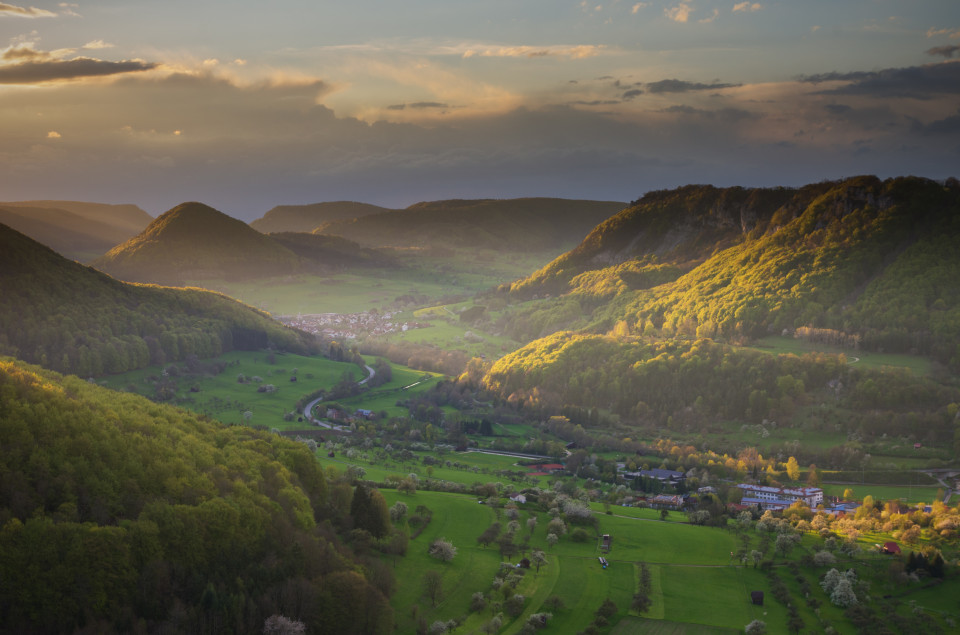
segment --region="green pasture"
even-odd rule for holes
[[[353,363],[336,362],[320,356],[307,357],[293,354],[274,353],[274,363],[267,362],[267,352],[233,351],[212,360],[201,360],[204,365],[218,360],[229,364],[219,375],[204,374],[168,377],[177,384],[175,396],[171,402],[190,410],[206,414],[225,423],[259,425],[281,429],[305,428],[305,423],[285,422],[282,415],[294,409],[296,402],[304,395],[318,388],[329,388],[336,384],[345,372],[353,373],[359,380],[365,372]],[[116,390],[135,392],[151,398],[155,396],[152,377],[162,378],[163,367],[154,366],[103,378],[97,383]],[[259,385],[272,384],[278,389],[273,393],[257,392]],[[251,381],[242,384],[237,381],[239,373]],[[253,414],[248,421],[242,414],[248,411]],[[262,382],[253,382],[252,377],[260,377]],[[177,368],[184,368],[184,363],[177,363]],[[295,375],[297,382],[289,381]],[[191,393],[191,387],[199,389]]]
[[[913,504],[922,502],[930,504],[936,499],[939,487],[935,486],[884,485],[853,483],[840,484],[824,483],[821,486],[826,495],[842,497],[845,489],[852,489],[854,493],[853,500],[862,501],[865,496],[870,495],[876,500],[886,501],[903,499],[908,503]]]
[[[735,635],[743,633],[743,628],[730,629],[712,626],[679,622],[673,622],[656,619],[648,619],[631,616],[624,618],[610,631],[611,635]]]
[[[266,352],[235,351],[200,363],[225,362],[229,365],[219,375],[205,374],[170,376],[176,383],[176,391],[172,403],[210,416],[225,423],[255,425],[261,425],[282,430],[307,428],[309,423],[283,421],[283,415],[293,410],[301,397],[319,388],[329,389],[339,382],[346,372],[359,381],[366,376],[366,371],[350,362],[336,362],[320,356],[306,357],[292,354],[274,353],[274,363],[268,363]],[[378,413],[384,411],[393,416],[405,416],[409,411],[396,403],[430,390],[443,376],[392,364],[392,381],[356,396],[337,402],[351,409],[368,409]],[[152,377],[161,379],[163,368],[156,366],[102,378],[98,383],[113,389],[138,393],[152,398],[155,394]],[[276,392],[258,392],[258,386],[272,383],[276,388]],[[248,379],[248,383],[237,382],[240,373]],[[242,413],[249,411],[252,415],[248,421]],[[252,381],[252,377],[261,377],[261,382]],[[178,362],[177,367],[182,369],[185,365]]]
[[[849,363],[860,367],[878,369],[885,367],[900,367],[907,368],[918,375],[928,375],[932,369],[932,361],[926,358],[912,355],[879,353],[847,349],[781,336],[769,336],[757,340],[750,348],[760,351],[775,354],[789,354],[802,355],[813,352],[845,355]]]
[[[771,596],[766,576],[757,569],[740,567],[662,566],[660,574],[666,619],[733,628],[742,628],[756,618],[768,622],[768,629],[786,624],[786,609],[775,601]],[[752,590],[764,590],[766,598],[764,606],[754,606],[749,595]]]

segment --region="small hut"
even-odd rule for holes
[[[752,591],[750,595],[751,595],[751,600],[754,605],[763,606],[764,600],[764,591]]]
[[[895,542],[889,541],[884,543],[881,549],[882,553],[898,555],[902,554],[900,546]]]
[[[609,552],[611,549],[612,537],[608,534],[603,534],[602,537],[601,549],[606,552]]]
[[[522,558],[519,564],[520,567],[525,569],[529,569],[531,565],[531,561],[527,558]]]

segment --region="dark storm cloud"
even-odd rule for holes
[[[708,110],[695,108],[688,105],[675,105],[661,110],[661,112],[669,113],[698,118],[711,121],[716,121],[729,124],[749,120],[760,119],[763,115],[742,109],[734,108],[725,108],[717,110]]]
[[[726,88],[738,87],[742,84],[720,83],[716,83],[708,84],[691,82],[675,79],[666,79],[655,82],[647,83],[646,86],[647,91],[651,93],[678,93],[694,91],[710,90],[714,90]]]
[[[842,104],[828,104],[824,105],[824,109],[831,113],[836,115],[848,113],[852,109],[850,106]]]
[[[945,46],[940,46],[931,48],[924,52],[931,56],[941,56],[949,59],[953,57],[954,54],[960,52],[960,45],[949,45]]]
[[[628,100],[643,94],[643,91],[639,89],[631,89],[622,94],[622,98]]]
[[[895,98],[930,99],[933,95],[955,94],[960,95],[960,64],[945,62],[923,66],[886,69],[872,72],[828,73],[797,77],[798,81],[815,84],[831,81],[845,81],[850,83],[845,86],[822,91],[818,94],[841,95],[858,95],[883,98]]]
[[[0,84],[33,84],[90,77],[105,76],[150,70],[157,67],[157,64],[139,61],[127,61],[113,62],[87,58],[79,58],[70,60],[56,60],[30,61],[17,64],[0,66]]]
[[[449,108],[449,105],[445,103],[435,102],[416,102],[408,105],[408,107],[416,109],[434,109],[438,108],[441,109],[445,108]]]
[[[918,133],[924,135],[955,135],[960,134],[960,110],[957,114],[925,124],[918,122],[914,122],[913,130]]]

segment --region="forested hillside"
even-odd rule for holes
[[[200,632],[262,633],[266,618],[276,614],[303,621],[313,633],[385,633],[392,628],[392,612],[386,599],[367,579],[328,525],[321,525],[329,498],[323,472],[307,445],[245,427],[225,427],[193,414],[9,360],[0,360],[0,587],[0,632]]]
[[[502,251],[559,249],[579,241],[597,224],[623,208],[624,204],[619,202],[573,200],[544,198],[500,200],[493,199],[440,201],[419,203],[403,210],[326,223],[317,228],[316,233],[339,235],[367,246],[412,247],[482,248]]]
[[[297,272],[303,263],[302,259],[286,248],[240,221],[201,203],[183,203],[157,218],[142,232],[93,262],[93,266],[118,278],[133,282],[150,282],[162,284],[180,284],[194,280],[220,279],[237,280],[282,275]]]
[[[887,436],[901,435],[943,448],[960,440],[956,419],[960,397],[960,389],[913,376],[906,370],[862,371],[848,365],[842,356],[817,354],[776,356],[704,340],[646,339],[560,332],[534,342],[496,361],[483,379],[484,385],[509,401],[548,415],[566,414],[576,423],[589,423],[579,418],[599,407],[627,425],[687,433],[713,432],[717,422],[732,421],[794,428],[798,435],[808,432],[842,432],[857,443],[860,458],[866,444]],[[812,414],[807,407],[826,405],[831,409]]]
[[[527,279],[501,288],[501,292],[520,299],[535,294],[564,294],[551,310],[557,317],[540,314],[537,335],[570,326],[571,314],[591,331],[661,336],[706,337],[731,341],[772,333],[797,333],[866,349],[925,354],[953,367],[960,367],[960,252],[955,247],[960,234],[960,185],[953,180],[945,186],[925,179],[860,177],[836,183],[822,183],[795,190],[724,190],[694,186],[650,194],[591,233],[582,244]],[[522,323],[505,327],[523,333]]]
[[[263,233],[276,233],[285,232],[308,233],[324,223],[337,220],[357,218],[373,214],[395,211],[390,209],[364,203],[345,201],[339,201],[300,205],[283,205],[277,206],[270,210],[261,218],[257,219],[250,223],[251,227]]]
[[[52,250],[7,227],[0,224],[0,352],[51,368],[85,377],[124,371],[186,358],[191,355],[210,357],[225,351],[257,349],[269,346],[306,354],[318,350],[311,336],[282,326],[263,313],[224,296],[199,289],[177,289],[123,283],[97,271],[61,257]]]
[[[357,267],[375,267],[396,266],[394,259],[380,251],[362,247],[355,242],[341,237],[299,232],[270,233],[269,237],[279,244],[315,266],[314,271],[327,270],[342,270]]]

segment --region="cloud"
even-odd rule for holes
[[[114,48],[116,45],[105,42],[103,39],[98,39],[93,41],[89,42],[81,47],[82,49],[87,50],[97,50],[101,49]]]
[[[755,12],[760,10],[764,7],[759,3],[753,3],[746,1],[740,2],[734,5],[732,11],[735,12]]]
[[[579,45],[577,46],[551,46],[543,47],[523,46],[488,48],[481,49],[473,48],[468,49],[461,55],[465,58],[478,57],[521,57],[532,58],[553,56],[558,57],[566,57],[572,59],[582,59],[599,55],[605,47],[601,45]]]
[[[720,13],[719,9],[714,9],[713,13],[711,17],[698,20],[698,23],[705,24],[710,23],[714,21],[719,17]]]
[[[797,81],[816,84],[827,82],[846,82],[845,86],[823,90],[818,94],[845,95],[859,95],[884,98],[905,98],[921,100],[929,99],[936,95],[960,95],[960,63],[943,62],[922,66],[884,69],[879,71],[862,71],[843,73],[833,72],[799,77]]]
[[[952,58],[954,54],[960,52],[960,46],[956,45],[943,46],[933,47],[925,51],[926,54],[932,56],[942,56],[946,58]]]
[[[36,60],[28,58],[29,61],[0,66],[0,84],[35,84],[92,77],[98,77],[150,70],[156,68],[157,64],[137,60],[113,62],[89,58],[78,58],[67,60],[44,59]]]
[[[59,132],[55,131],[49,131],[46,136],[49,139],[58,139],[62,137],[62,136]]]
[[[664,8],[664,16],[675,22],[682,23],[686,23],[693,9],[688,3],[682,2],[673,7]]]
[[[691,82],[675,79],[667,79],[645,84],[648,92],[657,94],[662,93],[676,93],[705,90],[717,90],[721,89],[739,87],[741,84],[721,83],[717,83],[707,84]]]
[[[643,91],[639,89],[631,89],[622,94],[622,99],[629,100],[642,94],[643,94]]]
[[[842,104],[828,104],[824,105],[824,109],[833,114],[843,114],[848,112],[852,110],[851,106],[846,105]]]
[[[649,7],[651,3],[647,2],[637,2],[632,6],[631,11],[632,14],[637,14],[641,9]]]
[[[931,38],[943,35],[947,35],[951,39],[960,39],[960,29],[940,28],[941,29],[931,28],[926,33],[927,38]]]
[[[13,17],[30,18],[56,17],[56,13],[34,7],[21,7],[4,3],[0,3],[0,17],[7,16]]]

